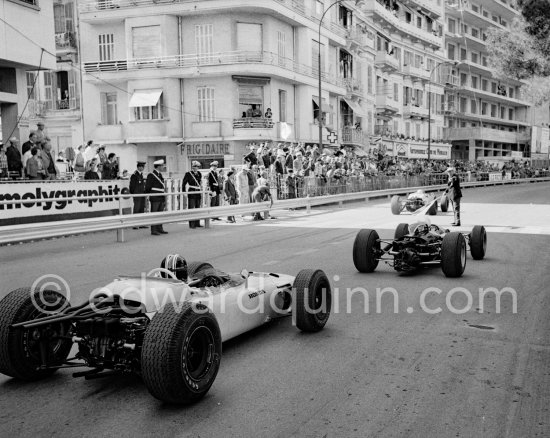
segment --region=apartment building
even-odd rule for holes
[[[415,158],[446,159],[451,158],[451,148],[449,143],[443,141],[444,116],[442,109],[444,98],[444,86],[437,81],[437,76],[444,70],[440,68],[445,62],[443,30],[444,24],[444,6],[442,0],[369,0],[364,9],[375,35],[375,60],[374,65],[375,107],[374,122],[372,126],[373,144],[382,153],[395,156]]]
[[[446,15],[445,30],[447,59],[458,63],[454,73],[454,86],[447,89],[445,102],[446,128],[445,137],[453,143],[453,157],[461,159],[481,159],[495,162],[530,156],[531,130],[532,125],[530,103],[523,100],[520,91],[522,82],[511,79],[499,80],[493,77],[493,72],[487,65],[488,50],[486,42],[487,30],[492,27],[507,29],[519,12],[515,9],[513,0],[491,0],[475,1],[455,0],[446,3],[445,11]]]
[[[0,67],[0,128],[1,138],[5,143],[12,135],[26,141],[30,130],[28,114],[25,108],[27,102],[28,90],[26,71],[30,69],[55,69],[55,57],[41,50],[40,46],[53,54],[55,50],[53,10],[51,6],[51,2],[35,0],[5,0],[0,5]]]
[[[55,51],[57,58],[54,68],[43,71],[27,71],[26,75],[29,92],[28,114],[31,128],[35,127],[37,122],[41,122],[45,124],[47,134],[51,141],[52,147],[55,152],[64,151],[69,147],[75,148],[79,145],[84,143],[82,124],[80,91],[81,85],[80,62],[78,49],[79,45],[78,19],[75,0],[54,0],[53,5],[54,28],[51,36],[55,36]],[[30,86],[35,82],[34,89]]]
[[[319,141],[319,117],[322,117],[324,146],[368,147],[369,112],[373,118],[374,104],[373,87],[367,79],[369,57],[374,62],[374,35],[367,29],[360,3],[354,1],[334,2],[315,0],[277,0],[177,1],[83,0],[80,4],[80,20],[82,32],[81,52],[84,70],[82,95],[87,104],[84,114],[85,137],[104,144],[121,157],[123,167],[133,168],[137,159],[150,163],[164,157],[169,173],[180,175],[189,168],[191,160],[199,160],[204,167],[214,159],[223,167],[241,163],[249,145],[264,142],[302,142],[316,145]],[[321,73],[323,91],[319,97],[318,82]],[[319,72],[318,63],[319,50],[322,58]],[[320,32],[318,23],[325,12]]]

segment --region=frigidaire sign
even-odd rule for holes
[[[232,155],[231,147],[229,143],[217,143],[199,142],[197,143],[190,143],[181,145],[181,154],[187,154],[187,156],[207,156],[214,155],[218,156],[225,155]]]

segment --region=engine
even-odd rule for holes
[[[76,358],[84,360],[88,366],[99,369],[108,369],[131,372],[139,371],[140,367],[139,361],[143,339],[149,320],[145,315],[131,316],[116,314],[112,316],[95,316],[76,322],[76,335],[72,340],[78,344],[78,351]]]
[[[415,270],[424,262],[436,260],[439,255],[440,245],[429,236],[419,237],[407,238],[394,242],[392,246],[391,253],[394,257],[394,270],[401,272],[410,272]]]
[[[410,198],[412,199],[407,199],[405,206],[408,212],[414,212],[424,206],[424,201],[420,198]]]

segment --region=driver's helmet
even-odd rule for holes
[[[424,230],[429,230],[431,223],[427,217],[426,219],[415,222],[409,225],[409,233],[412,234],[419,233],[423,231]]]
[[[418,190],[415,192],[411,193],[408,197],[409,199],[413,199],[422,198],[424,197],[425,193],[423,190]]]
[[[166,269],[174,274],[176,278],[182,281],[186,281],[188,277],[188,266],[186,261],[183,257],[178,254],[170,254],[163,259],[161,263],[161,268]],[[170,276],[165,272],[161,272],[161,277],[167,278]]]

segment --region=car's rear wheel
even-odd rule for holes
[[[30,381],[42,379],[54,373],[56,369],[46,368],[62,365],[67,358],[72,346],[71,340],[63,337],[68,336],[71,326],[69,322],[56,322],[43,326],[25,329],[11,327],[15,324],[57,314],[68,305],[67,299],[60,292],[47,290],[34,292],[29,287],[17,289],[11,292],[0,301],[0,373],[20,379]]]
[[[399,215],[401,211],[401,203],[400,198],[398,195],[394,195],[391,199],[391,210],[392,214],[397,215]]]
[[[353,249],[353,259],[355,267],[359,272],[366,273],[370,273],[374,271],[378,264],[378,253],[380,250],[379,234],[374,230],[368,229],[363,229],[358,232],[355,239]]]
[[[403,237],[408,234],[409,234],[409,225],[406,223],[400,223],[396,228],[394,235],[394,240],[397,240]]]
[[[474,226],[470,235],[470,248],[471,254],[473,259],[478,260],[482,260],[486,254],[487,240],[487,235],[484,226],[477,225]]]
[[[440,202],[440,207],[442,212],[446,212],[448,211],[448,207],[449,201],[447,196],[442,194]]]
[[[194,277],[197,273],[203,270],[212,269],[213,269],[213,267],[210,263],[206,262],[199,261],[197,262],[190,262],[188,265],[188,277],[190,278]]]
[[[220,330],[215,316],[204,305],[187,302],[178,310],[172,305],[168,305],[155,315],[147,328],[143,342],[141,357],[141,369],[143,380],[150,393],[159,400],[170,403],[185,404],[193,403],[201,399],[208,391],[216,378],[220,365],[222,348]]]
[[[464,271],[466,264],[466,241],[463,235],[457,232],[446,233],[443,239],[441,249],[441,268],[446,277],[461,277]]]
[[[330,315],[332,299],[330,283],[326,275],[322,270],[304,269],[299,272],[295,279],[293,287],[295,296],[294,303],[295,303],[293,312],[296,325],[300,330],[308,332],[315,332],[321,330],[325,325]]]

